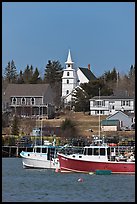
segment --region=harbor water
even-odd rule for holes
[[[2,202],[135,202],[135,175],[114,174],[108,175],[83,174],[79,173],[64,173],[56,172],[52,169],[24,169],[22,166],[22,158],[2,158]]]

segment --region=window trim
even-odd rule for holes
[[[17,97],[12,97],[12,104],[15,105],[17,104]],[[14,99],[15,99],[15,100],[14,101]]]
[[[21,103],[22,105],[26,105],[26,98],[24,97],[21,98]],[[23,104],[23,100],[24,98],[24,102]]]
[[[30,98],[30,103],[31,105],[35,105],[35,98],[33,97]],[[32,103],[32,99],[34,99],[34,103]]]

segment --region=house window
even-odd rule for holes
[[[25,105],[26,103],[26,99],[23,97],[21,100],[22,105]]]
[[[69,76],[69,72],[67,72],[67,76]]]
[[[99,100],[101,101],[96,101],[96,105],[99,107],[100,106],[105,106],[105,100]]]
[[[35,98],[31,98],[31,99],[30,102],[31,100],[31,105],[35,105]]]
[[[100,112],[101,111],[97,110],[96,109],[95,114],[99,114]]]
[[[13,97],[15,98],[12,98],[12,104],[17,104],[17,98]]]
[[[67,78],[67,84],[69,84],[69,80]]]
[[[69,94],[69,90],[68,91],[67,89],[66,94]]]
[[[130,106],[130,101],[126,101],[126,106]]]
[[[105,106],[105,100],[102,101],[102,106]]]
[[[125,101],[121,101],[121,106],[125,106]]]
[[[102,110],[100,110],[100,114],[102,114],[103,116],[104,112],[103,110]]]
[[[93,106],[96,106],[96,102],[94,100],[93,102]]]

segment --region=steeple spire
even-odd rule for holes
[[[64,63],[69,64],[73,64],[75,62],[72,62],[70,51],[70,48],[69,50],[68,57],[66,62]]]

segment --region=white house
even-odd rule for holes
[[[65,105],[72,101],[72,94],[76,87],[80,86],[81,83],[87,83],[92,79],[96,79],[96,78],[93,73],[92,73],[90,69],[90,65],[88,65],[88,68],[77,67],[79,68],[75,69],[73,66],[74,62],[72,61],[71,56],[70,49],[69,51],[67,61],[65,62],[66,66],[67,67],[63,70],[62,83],[62,99]]]
[[[96,96],[91,99],[90,100],[90,114],[93,115],[109,115],[113,114],[118,111],[127,111],[131,113],[134,113],[134,98],[132,97],[126,96],[128,97],[120,96],[116,96],[112,95],[114,96],[99,96],[101,97]]]

